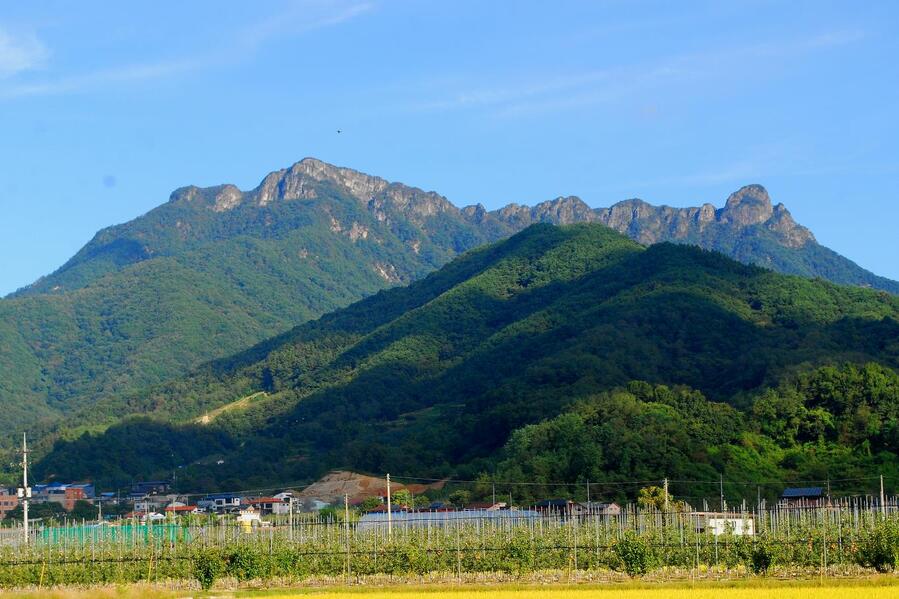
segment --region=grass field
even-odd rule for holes
[[[807,599],[883,599],[899,597],[899,577],[885,576],[867,580],[846,580],[823,584],[811,581],[790,582],[774,581],[762,581],[749,584],[730,584],[704,583],[693,586],[683,585],[663,585],[648,587],[620,587],[616,586],[586,587],[556,586],[527,587],[459,588],[451,589],[435,586],[419,588],[412,587],[333,589],[315,589],[263,591],[214,591],[207,594],[191,591],[170,591],[143,585],[95,588],[80,590],[74,589],[44,590],[27,592],[0,592],[2,598],[41,599],[132,599],[143,598],[166,599],[208,598],[281,599],[558,599]]]
[[[779,588],[731,589],[690,588],[678,589],[665,588],[649,589],[560,589],[439,591],[431,592],[425,591],[369,593],[362,595],[351,593],[332,593],[311,595],[319,599],[349,599],[362,596],[371,599],[417,598],[436,599],[765,599],[771,597],[779,599],[808,599],[811,589],[785,587]],[[814,589],[815,599],[879,599],[894,598],[898,595],[896,587],[820,587]],[[309,594],[281,595],[281,597],[309,597]]]

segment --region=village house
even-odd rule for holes
[[[239,511],[243,500],[242,496],[232,493],[220,493],[216,494],[211,494],[202,499],[197,502],[198,507],[210,512],[225,513],[233,513]]]
[[[33,502],[38,503],[52,502],[59,503],[67,511],[71,511],[74,507],[75,502],[80,500],[93,501],[94,497],[94,487],[92,483],[65,483],[55,482],[47,484],[38,484],[33,487]]]
[[[166,505],[163,512],[168,516],[192,515],[201,513],[198,506],[194,505],[174,504],[176,505]]]
[[[95,497],[94,502],[97,503],[101,503],[105,505],[117,505],[119,501],[116,493],[112,492],[103,492]]]
[[[252,506],[260,515],[273,515],[288,514],[290,510],[289,501],[275,497],[261,497],[259,498],[249,498],[244,501],[244,505]]]
[[[534,510],[542,514],[549,515],[559,515],[563,517],[573,517],[587,514],[587,506],[572,500],[560,499],[550,499],[541,501],[534,505]]]
[[[784,507],[795,508],[821,507],[827,505],[827,497],[823,487],[798,487],[794,488],[785,488],[781,495],[779,504]]]
[[[503,509],[508,509],[508,504],[505,502],[473,502],[464,506],[464,511],[491,511]]]
[[[132,484],[129,494],[130,500],[137,500],[149,496],[168,493],[171,487],[169,481],[143,481]]]
[[[15,490],[11,490],[6,488],[0,488],[0,520],[6,518],[7,513],[15,509],[19,504],[19,500]]]
[[[753,516],[748,514],[725,512],[692,512],[690,515],[693,520],[695,531],[702,533],[710,533],[715,536],[730,534],[737,536],[753,536],[755,532],[755,522]]]
[[[262,520],[261,515],[258,511],[251,506],[247,506],[245,509],[241,509],[236,520],[238,524],[244,532],[249,532],[256,527],[271,527],[271,522]]]
[[[161,521],[166,519],[166,515],[156,512],[140,512],[134,511],[124,514],[123,519],[130,520],[135,519],[143,523]]]
[[[280,499],[288,503],[291,499],[297,498],[298,494],[296,491],[287,489],[272,496],[275,498]]]
[[[148,495],[134,501],[133,508],[134,512],[145,514],[163,511],[166,506],[176,506],[185,505],[185,501],[181,501],[184,497],[174,494],[166,495]]]
[[[617,503],[611,502],[588,502],[586,506],[588,513],[592,515],[611,516],[619,516],[621,513],[621,508]]]

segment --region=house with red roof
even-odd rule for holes
[[[244,500],[243,505],[251,506],[261,515],[273,515],[288,514],[290,509],[289,500],[276,497],[259,497],[257,498],[248,498]]]

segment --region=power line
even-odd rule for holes
[[[474,479],[435,478],[391,475],[393,480],[440,483],[479,484],[495,484],[515,486],[577,486],[586,484],[583,480],[573,481],[521,481],[497,480],[492,478]],[[783,480],[749,481],[731,480],[724,478],[723,483],[730,485],[793,485],[826,483],[828,479]],[[647,480],[609,481],[589,481],[590,486],[627,486],[657,484],[662,484],[664,478]],[[691,484],[705,484],[718,486],[722,479],[669,479],[668,483]],[[839,482],[858,482],[880,480],[878,476],[830,479],[830,483]],[[899,477],[884,476],[883,479],[899,479]]]

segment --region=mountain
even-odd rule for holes
[[[732,194],[721,209],[715,209],[710,203],[698,208],[672,208],[665,206],[654,207],[639,200],[629,200],[600,211],[598,220],[644,244],[666,241],[691,244],[722,253],[747,264],[754,264],[783,273],[822,278],[841,284],[871,287],[899,294],[899,283],[873,274],[833,251],[817,243],[811,231],[795,222],[784,204],[773,205],[766,190],[758,185],[749,185]]]
[[[780,271],[899,292],[899,285],[866,272],[839,255],[817,244],[810,232],[795,223],[782,205],[773,206],[763,188],[751,185],[733,194],[722,209],[655,207],[635,199],[604,209],[592,209],[577,198],[560,198],[530,207],[511,205],[492,212],[479,205],[459,209],[442,196],[309,158],[269,175],[253,190],[243,191],[232,185],[181,188],[172,193],[168,202],[130,222],[102,230],[60,269],[0,301],[0,407],[6,416],[0,424],[0,440],[25,427],[45,431],[58,426],[77,431],[85,422],[69,416],[107,405],[108,412],[93,413],[90,421],[110,422],[130,412],[122,398],[187,373],[209,360],[225,357],[297,325],[383,289],[417,280],[465,251],[508,236],[534,223],[601,222],[643,243],[666,241],[694,244]]]
[[[576,197],[561,198],[532,207],[510,205],[488,215],[516,230],[537,222],[564,224],[579,222],[600,222],[645,245],[663,242],[685,243],[720,252],[744,263],[757,265],[787,274],[821,278],[842,284],[871,287],[899,294],[899,283],[876,275],[860,267],[850,260],[817,243],[811,231],[796,223],[783,203],[773,204],[766,190],[761,185],[748,185],[730,195],[721,209],[705,203],[701,207],[679,208],[652,205],[640,199],[625,200],[607,208],[592,209]]]
[[[899,298],[887,293],[775,273],[694,247],[667,243],[645,247],[599,223],[565,226],[534,225],[504,241],[472,250],[410,286],[387,290],[301,326],[235,356],[209,364],[189,377],[128,398],[128,411],[145,416],[113,426],[103,433],[60,442],[38,468],[39,474],[120,482],[182,466],[178,476],[186,486],[266,485],[314,478],[331,467],[436,477],[459,471],[472,473],[515,447],[502,449],[521,430],[575,410],[590,422],[579,404],[600,402],[606,420],[614,397],[628,427],[602,433],[612,446],[641,435],[641,419],[649,421],[674,409],[689,427],[677,455],[714,465],[709,443],[734,443],[761,396],[821,366],[874,363],[873,380],[888,379],[899,366]],[[861,393],[840,413],[850,429],[883,410],[872,434],[866,456],[881,443],[895,452],[899,427],[899,383],[890,391]],[[808,421],[791,440],[827,433],[841,421],[810,405]],[[769,401],[767,410],[786,424],[805,413],[789,401]],[[656,406],[654,385],[689,386],[693,391],[671,397],[667,408]],[[630,399],[605,395],[637,379],[651,387]],[[619,464],[655,477],[660,467],[633,455]],[[637,443],[649,455],[646,443],[661,443],[659,437]],[[772,440],[755,443],[756,453]],[[878,404],[862,411],[860,402]]]
[[[773,205],[767,192],[761,185],[748,185],[733,193],[719,210],[709,203],[692,209],[655,206],[638,199],[625,200],[607,208],[592,209],[577,197],[562,197],[531,207],[511,204],[489,213],[481,204],[459,209],[441,195],[308,158],[265,177],[257,188],[246,193],[229,184],[209,188],[187,187],[174,191],[168,203],[129,223],[104,229],[60,269],[11,295],[15,297],[65,293],[85,287],[106,275],[145,261],[179,255],[216,243],[229,242],[235,238],[282,239],[300,229],[324,228],[355,243],[370,240],[378,245],[400,241],[403,249],[414,255],[399,264],[382,262],[366,263],[370,270],[391,283],[406,282],[445,263],[457,254],[489,241],[495,241],[536,223],[568,224],[598,221],[646,245],[666,241],[691,244],[781,272],[882,289],[899,294],[899,283],[873,274],[817,243],[810,230],[797,224],[783,204]],[[309,248],[299,248],[299,258],[308,257]],[[383,224],[383,230],[372,229],[374,224]]]
[[[227,355],[383,288],[420,278],[464,250],[489,240],[459,217],[460,211],[441,196],[308,159],[267,176],[256,189],[246,193],[228,185],[204,189],[189,187],[174,191],[168,202],[136,220],[101,231],[59,270],[0,302],[0,407],[6,416],[0,426],[1,436],[38,422],[53,423],[73,411],[183,374],[208,360]]]

